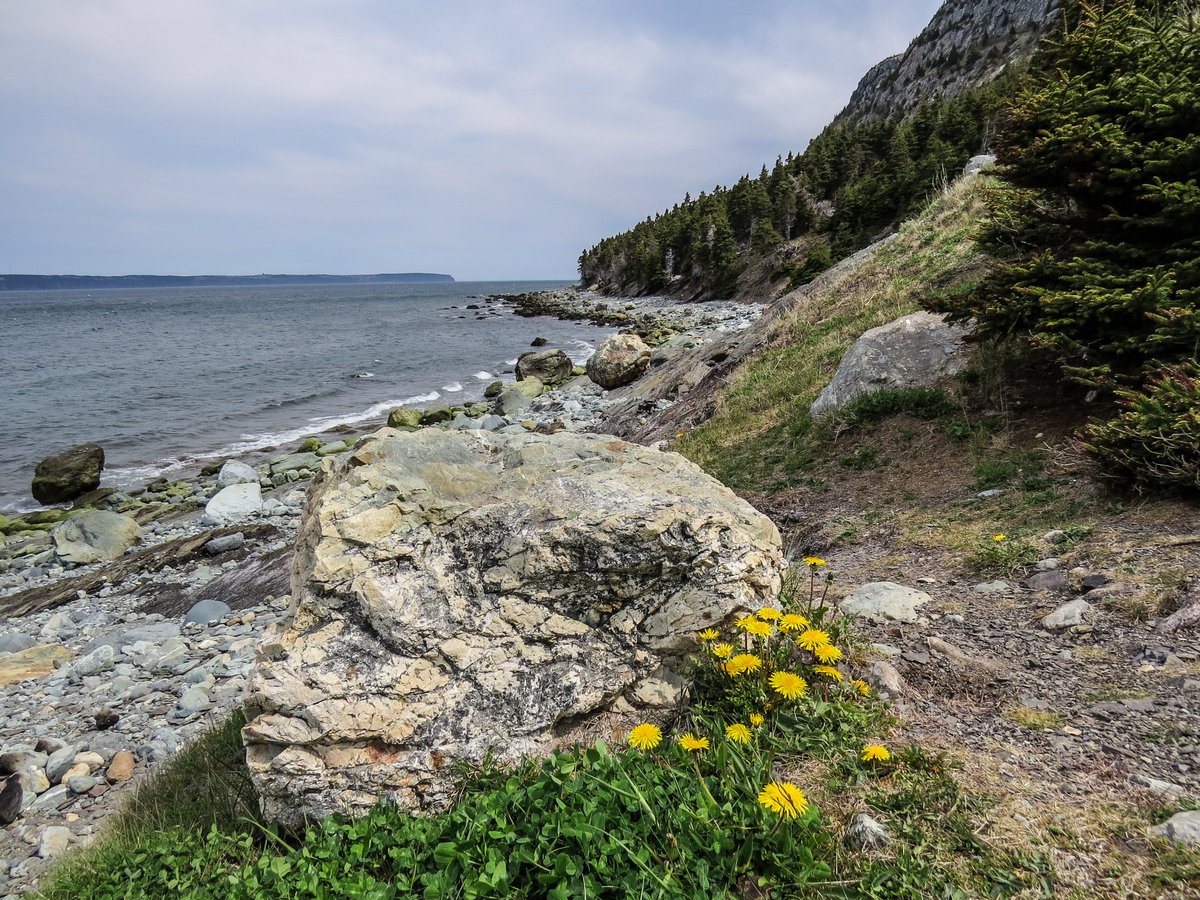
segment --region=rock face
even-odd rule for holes
[[[573,367],[571,359],[560,349],[544,351],[532,351],[521,354],[518,358],[515,369],[516,379],[523,380],[533,376],[545,384],[551,384],[562,381],[570,377]]]
[[[973,86],[990,81],[1015,62],[1029,56],[1038,41],[1061,17],[1061,0],[946,0],[904,53],[889,57],[872,68],[860,81],[849,102],[838,118],[859,121],[884,118],[909,112],[921,101],[953,96]]]
[[[52,533],[57,553],[63,559],[80,565],[106,560],[117,559],[140,538],[140,528],[134,519],[113,512],[98,510],[85,510],[57,526]]]
[[[98,444],[90,443],[76,446],[62,453],[45,458],[36,466],[31,488],[32,495],[40,504],[51,504],[70,501],[98,487],[105,459],[103,450]]]
[[[382,799],[408,809],[439,809],[451,799],[454,761],[480,762],[490,750],[502,761],[606,737],[630,727],[678,695],[676,669],[695,645],[692,633],[769,602],[779,590],[783,565],[778,531],[769,520],[683,458],[594,434],[505,434],[427,430],[408,434],[384,428],[315,479],[298,539],[291,614],[281,630],[264,634],[247,693],[246,755],[267,816],[290,824],[339,811],[358,815]]]
[[[963,341],[968,329],[946,324],[944,316],[920,311],[867,331],[846,352],[832,380],[810,407],[810,413],[815,416],[835,410],[866,394],[879,390],[930,386],[942,377],[958,373],[964,366]]]
[[[587,361],[586,366],[587,375],[594,382],[607,390],[614,389],[629,384],[644,374],[649,367],[652,354],[651,349],[635,334],[618,334],[607,338]]]

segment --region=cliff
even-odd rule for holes
[[[882,60],[863,77],[837,121],[861,122],[910,112],[920,103],[954,96],[969,88],[993,80],[1014,63],[1028,58],[1039,39],[1058,23],[1061,13],[1061,0],[947,0],[922,32],[911,43],[905,52]]]

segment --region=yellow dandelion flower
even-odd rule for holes
[[[769,782],[758,795],[758,802],[768,809],[785,818],[794,819],[806,813],[808,809],[809,804],[800,788],[791,782]]]
[[[685,437],[685,433],[684,432],[680,432],[676,434],[676,439]]]
[[[859,679],[853,679],[850,683],[861,695],[869,697],[871,692],[870,686],[863,680]]]
[[[810,623],[808,619],[801,614],[789,614],[783,615],[779,623],[779,627],[782,632],[788,633],[800,630],[807,627]]]
[[[797,639],[797,644],[804,649],[812,651],[821,646],[827,645],[831,643],[828,633],[815,629],[808,629],[801,634]]]
[[[998,543],[1003,542],[1007,540],[1007,536],[1002,533],[997,533],[992,536],[992,540]]]
[[[804,557],[803,563],[806,565],[813,568],[824,567],[828,565],[824,559],[814,556]]]
[[[765,720],[762,714],[754,713],[749,716],[750,725],[757,727],[761,726]]]
[[[642,723],[633,728],[629,734],[628,741],[631,746],[639,750],[652,750],[660,744],[662,737],[662,733],[658,726],[648,723]]]
[[[748,633],[760,637],[769,637],[773,632],[773,628],[769,623],[758,620],[753,620],[744,625],[744,630]]]
[[[890,760],[891,754],[889,750],[883,745],[868,745],[863,749],[860,759],[865,762],[886,762]]]
[[[708,749],[710,745],[707,737],[697,737],[690,733],[686,733],[679,738],[679,745],[686,751],[691,752],[695,752]]]
[[[720,643],[712,646],[711,651],[713,655],[719,658],[726,658],[732,655],[734,649],[732,645],[728,643]]]
[[[761,668],[762,662],[760,658],[753,654],[738,654],[730,659],[726,664],[726,671],[730,674],[735,676],[749,672],[754,672]]]
[[[756,614],[758,618],[764,621],[771,621],[780,619],[782,615],[779,610],[769,607],[762,607]]]
[[[719,633],[714,629],[709,628],[699,632],[698,637],[704,641],[714,641],[719,637]]]
[[[739,618],[735,624],[735,627],[744,630],[752,623],[760,621],[752,613]]]
[[[790,672],[777,671],[770,677],[769,682],[772,688],[785,699],[792,700],[804,695],[807,689],[807,682],[800,676]]]
[[[818,646],[812,651],[820,662],[826,664],[831,664],[836,662],[842,658],[843,654],[839,648],[831,644],[827,644]]]
[[[813,671],[826,676],[840,683],[843,679],[843,674],[835,667],[827,665],[817,665],[813,667]]]
[[[749,728],[745,725],[740,723],[736,723],[726,727],[726,738],[732,741],[743,744],[748,744],[752,737]]]

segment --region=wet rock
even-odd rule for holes
[[[64,452],[41,460],[36,466],[31,488],[34,499],[45,505],[70,501],[99,486],[101,472],[104,466],[104,451],[98,444],[89,443],[76,446]]]
[[[571,376],[573,363],[563,350],[548,350],[546,351],[532,351],[521,354],[518,358],[515,369],[516,379],[520,381],[532,377],[539,379],[544,384],[554,384],[565,380]]]

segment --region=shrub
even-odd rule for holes
[[[1193,363],[1163,368],[1144,391],[1120,391],[1118,396],[1124,408],[1116,418],[1088,426],[1085,433],[1085,448],[1100,459],[1110,471],[1140,487],[1150,484],[1169,485],[1192,491],[1200,490],[1200,368]]]

